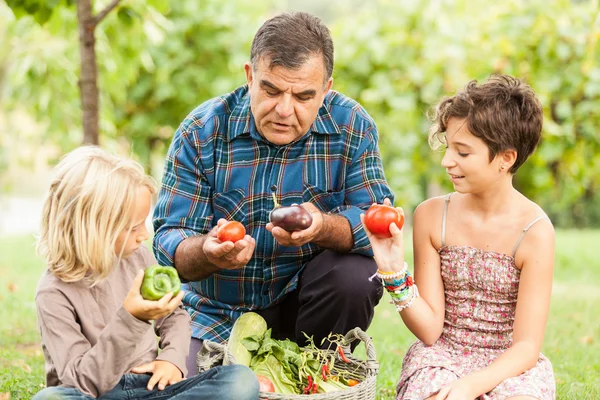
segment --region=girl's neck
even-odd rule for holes
[[[483,219],[508,213],[512,210],[511,204],[519,194],[514,188],[512,184],[512,179],[507,179],[499,182],[488,190],[476,193],[470,193],[465,196],[466,203],[469,209],[473,210],[473,212],[480,215]]]

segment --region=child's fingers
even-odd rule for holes
[[[162,308],[166,307],[173,297],[173,293],[171,292],[166,293],[161,299],[159,299],[157,303],[158,307]]]
[[[138,374],[142,374],[150,372],[153,372],[154,368],[154,364],[152,363],[147,363],[142,365],[141,365],[134,368],[131,371]]]
[[[169,383],[169,379],[167,376],[163,376],[159,381],[158,385],[158,389],[161,390],[161,391],[165,389],[165,388]]]
[[[153,374],[148,382],[147,387],[148,391],[152,391],[158,382],[160,378],[158,375],[159,374]]]
[[[183,291],[180,291],[177,296],[173,297],[168,304],[169,309],[172,311],[180,304],[184,295]]]

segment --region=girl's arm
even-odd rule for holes
[[[426,345],[432,345],[440,337],[443,327],[445,312],[445,303],[444,288],[441,275],[440,256],[432,241],[433,231],[436,226],[441,232],[441,212],[443,205],[443,198],[434,198],[420,204],[415,211],[413,233],[414,271],[415,284],[417,285],[420,297],[416,299],[412,306],[401,311],[400,314],[405,324],[414,335]]]
[[[427,345],[431,345],[438,339],[442,332],[445,312],[445,303],[443,283],[441,278],[440,257],[432,241],[436,226],[441,230],[441,222],[443,206],[443,198],[434,198],[424,202],[415,209],[413,234],[415,283],[418,287],[420,297],[414,299],[411,306],[402,310],[400,314],[405,324],[417,338]],[[401,271],[404,264],[404,253],[403,232],[392,223],[389,230],[393,238],[385,239],[376,237],[365,228],[373,249],[374,257],[380,271],[385,272]],[[386,204],[390,203],[386,199]]]
[[[39,325],[43,347],[51,359],[59,379],[63,385],[76,388],[85,394],[97,397],[113,388],[127,370],[141,338],[151,331],[151,324],[134,317],[122,307],[118,311],[108,323],[93,346],[84,334],[78,322],[78,315],[72,302],[80,299],[70,299],[57,287],[47,287],[37,293],[36,302]]]
[[[468,390],[474,397],[490,391],[503,381],[521,374],[536,365],[541,349],[550,305],[554,262],[554,230],[549,220],[542,220],[537,223],[527,232],[517,251],[517,265],[522,265],[513,334],[513,345],[487,367],[463,378],[455,383],[455,389]],[[451,386],[440,391],[439,399],[445,399],[452,389]],[[445,389],[449,393],[444,394]]]

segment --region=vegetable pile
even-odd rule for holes
[[[342,346],[346,346],[343,336],[331,334],[322,342],[328,341],[329,347],[324,350],[316,347],[311,337],[306,336],[310,345],[301,349],[296,343],[289,340],[278,340],[271,338],[271,329],[267,329],[267,324],[261,316],[251,311],[242,315],[235,323],[226,350],[234,356],[236,363],[249,366],[259,377],[261,381],[261,391],[269,391],[269,380],[274,392],[285,394],[306,394],[327,393],[346,389],[359,383],[365,377],[360,374],[360,364],[354,363],[347,359]]]

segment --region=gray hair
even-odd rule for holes
[[[265,57],[269,59],[269,68],[279,66],[293,70],[299,69],[312,55],[322,54],[325,70],[325,82],[332,76],[334,59],[334,47],[329,29],[325,26],[319,18],[308,13],[303,12],[281,13],[268,20],[260,27],[253,40],[251,48],[250,60],[254,71],[260,58]]]

